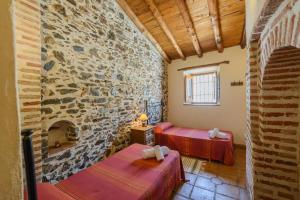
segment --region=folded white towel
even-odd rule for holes
[[[209,138],[214,138],[215,136],[213,132],[213,130],[209,130],[208,133]]]
[[[219,132],[216,137],[219,138],[224,139],[228,139],[228,135],[226,134],[227,133]]]
[[[214,138],[216,137],[222,139],[228,139],[228,135],[226,133],[220,132],[218,128],[214,128],[213,130],[209,130],[208,133],[210,138]]]
[[[155,149],[153,148],[148,148],[150,149],[146,149],[142,151],[142,155],[144,159],[153,158],[156,156],[155,153]],[[168,147],[164,146],[162,146],[161,148],[160,146],[161,151],[162,151],[164,156],[168,154],[170,149]]]
[[[209,135],[210,138],[214,138],[217,137],[218,133],[219,133],[219,129],[217,128],[212,129],[214,130],[210,130],[208,131]]]
[[[159,161],[164,160],[164,156],[162,151],[161,150],[160,146],[158,145],[157,145],[154,147],[155,151],[156,159]]]

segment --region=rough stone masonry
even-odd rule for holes
[[[138,30],[117,4],[114,0],[41,0],[42,56],[42,129],[43,181],[57,182],[64,179],[80,170],[85,168],[98,161],[113,150],[121,149],[128,144],[130,126],[144,109],[144,100],[151,102],[159,102],[164,101],[165,106],[167,97],[166,74],[165,64],[159,53],[154,47]],[[74,147],[53,155],[47,155],[47,131],[52,124],[61,120],[71,121],[79,129],[80,139]]]

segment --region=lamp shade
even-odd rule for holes
[[[146,114],[142,114],[140,117],[141,122],[142,121],[144,121],[148,120],[148,118]]]

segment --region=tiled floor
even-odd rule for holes
[[[185,200],[189,199],[198,200],[249,200],[248,194],[245,188],[245,150],[241,149],[235,149],[235,164],[232,166],[227,166],[223,164],[215,162],[209,162],[205,160],[202,160],[185,157],[182,157],[183,162],[186,173],[186,178],[190,180],[179,188],[176,194],[174,195],[173,200]]]

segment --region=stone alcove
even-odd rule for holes
[[[42,148],[43,157],[46,158],[50,155],[52,155],[70,148],[76,145],[76,144],[79,139],[79,130],[75,125],[73,122],[65,120],[61,120],[53,123],[49,127],[49,128],[43,131],[43,138],[44,140]]]

